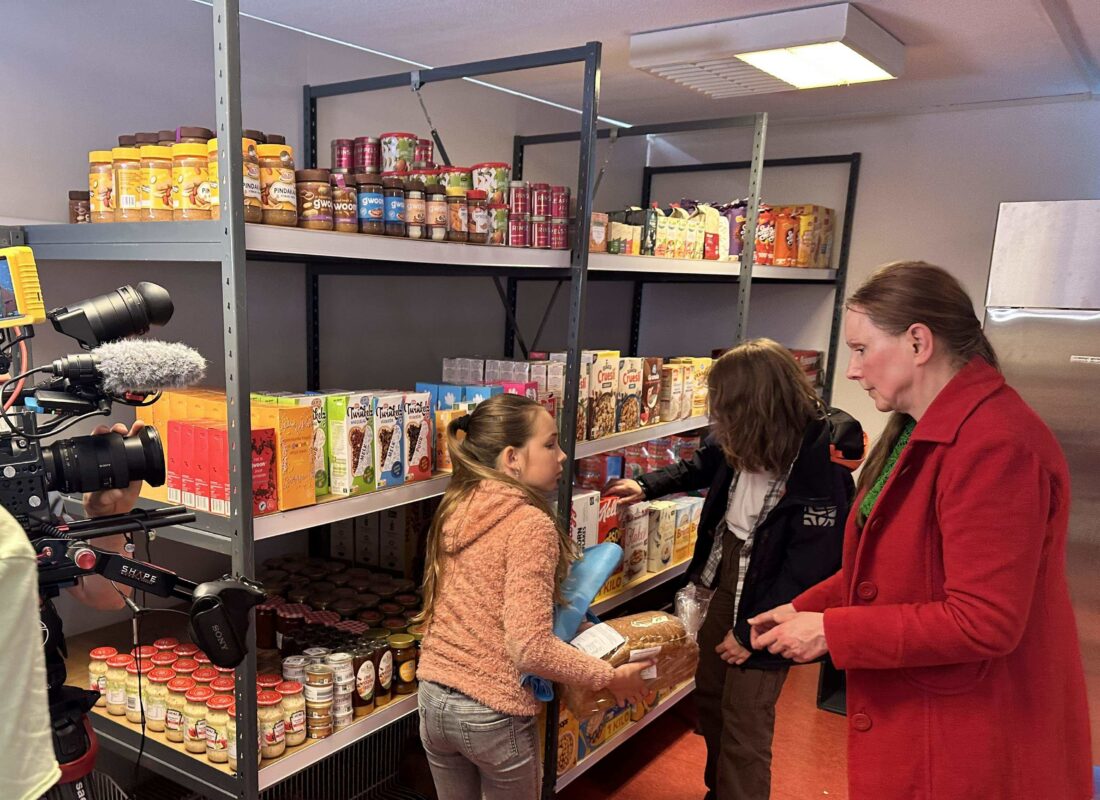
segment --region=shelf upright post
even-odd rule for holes
[[[845,209],[845,217],[842,231],[835,283],[834,303],[828,350],[826,358],[825,385],[823,396],[825,402],[831,404],[835,373],[841,337],[841,330],[845,303],[846,285],[850,247],[861,159],[861,153],[853,153],[851,157]]]
[[[735,343],[742,343],[747,336],[749,307],[758,217],[767,125],[767,113],[759,113],[755,115],[751,169],[750,170],[749,196],[744,234],[744,241],[740,257],[740,272],[738,286],[738,301]]]
[[[252,579],[255,575],[252,509],[249,358],[246,294],[246,259],[243,184],[241,180],[243,160],[240,142],[242,137],[239,8],[238,0],[213,0],[213,19],[215,84],[221,214],[222,249],[220,260],[230,481],[231,485],[229,528],[232,536],[232,572]],[[250,624],[246,641],[248,656],[236,671],[237,729],[237,753],[249,754],[258,740],[256,701],[256,675],[255,628]],[[239,760],[239,797],[252,800],[259,797],[258,765],[256,759],[243,757]]]
[[[600,91],[602,46],[600,42],[588,42],[585,47],[583,100],[576,216],[576,237],[571,259],[571,275],[566,380],[561,435],[561,445],[566,457],[558,498],[558,512],[561,523],[568,530],[571,516],[579,384],[582,328],[584,319],[592,205],[595,191],[593,166],[597,136],[596,126]],[[558,720],[558,704],[556,699],[547,705],[547,727],[545,739],[543,782],[543,798],[553,798],[555,793]]]

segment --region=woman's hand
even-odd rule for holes
[[[613,677],[606,687],[615,697],[617,705],[621,707],[631,703],[640,703],[646,690],[646,684],[640,673],[654,665],[654,661],[644,661],[625,664],[615,668]]]
[[[723,660],[728,664],[736,666],[740,666],[748,660],[752,653],[741,645],[730,630],[720,644],[716,646],[715,650]]]
[[[794,617],[797,612],[792,604],[788,603],[749,619],[748,623],[751,627],[751,636],[750,643],[753,649],[763,649],[763,645],[759,644],[759,637],[776,626]]]
[[[619,479],[612,483],[602,491],[604,495],[610,495],[619,497],[621,502],[630,503],[637,502],[645,499],[645,493],[643,488],[638,481],[631,479]]]
[[[754,633],[754,647],[765,648],[770,652],[792,660],[797,663],[808,663],[821,657],[828,652],[823,623],[824,614],[815,612],[795,612],[793,616],[758,636]]]

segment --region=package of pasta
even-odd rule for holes
[[[699,657],[698,645],[678,618],[665,612],[644,612],[603,622],[584,631],[571,641],[572,645],[615,666],[642,661],[653,661],[654,665],[642,673],[649,691],[654,692],[671,689],[694,677]],[[574,715],[581,719],[592,717],[616,706],[614,695],[606,690],[597,691],[575,686],[564,686],[565,702]]]

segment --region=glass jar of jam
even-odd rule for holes
[[[468,209],[465,189],[457,186],[447,187],[446,193],[448,212],[448,218],[447,241],[466,242],[468,238]]]
[[[394,692],[398,695],[413,694],[417,688],[416,672],[418,651],[413,637],[407,633],[389,636],[389,645],[392,651],[394,666]]]
[[[282,606],[276,610],[276,646],[283,655],[290,655],[285,648],[285,639],[291,634],[301,630],[304,626],[304,613],[295,604]]]
[[[306,718],[306,708],[303,685],[296,681],[283,681],[274,688],[281,696],[284,715],[286,746],[295,747],[300,745],[307,739]]]
[[[467,194],[468,220],[468,235],[467,239],[468,243],[483,244],[488,242],[489,226],[489,218],[486,192],[481,190],[470,190]]]
[[[374,693],[376,680],[374,662],[372,658],[373,646],[372,642],[361,642],[353,651],[353,668],[355,675],[355,691],[352,697],[354,717],[367,716],[374,708]]]
[[[255,613],[256,639],[256,647],[261,650],[268,649],[276,649],[276,612],[278,606],[268,601],[256,606]]]
[[[118,654],[116,648],[110,647],[100,647],[92,650],[89,655],[88,678],[88,685],[90,690],[99,692],[100,696],[96,703],[97,708],[106,706],[107,677],[108,669],[107,660]]]
[[[229,709],[235,706],[234,698],[229,695],[216,695],[207,702],[207,715],[205,720],[206,748],[206,758],[213,763],[227,763],[229,759]],[[234,727],[234,737],[236,732]]]
[[[187,692],[196,687],[196,683],[192,678],[176,676],[166,684],[168,695],[166,701],[165,736],[170,741],[183,744],[185,731],[183,721]]]
[[[376,175],[365,173],[356,174],[359,230],[362,233],[377,235],[385,234],[385,199],[381,179]]]

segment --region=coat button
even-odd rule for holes
[[[877,587],[872,581],[862,581],[857,586],[856,594],[862,600],[869,601],[874,599],[877,595]]]
[[[868,715],[861,713],[857,713],[852,716],[851,721],[852,726],[856,731],[865,732],[870,730],[872,726],[872,721]]]

